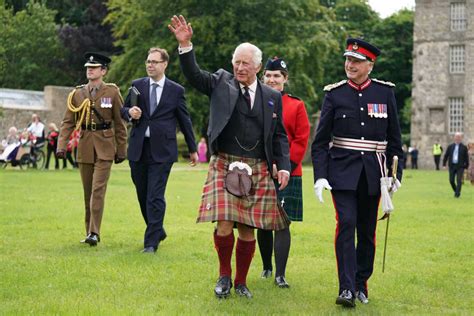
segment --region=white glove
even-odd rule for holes
[[[389,189],[390,194],[392,194],[398,191],[398,190],[401,186],[401,183],[400,182],[396,177],[394,182],[392,177],[391,183],[392,183],[390,190]]]
[[[323,196],[322,198],[322,193],[323,189],[332,190],[332,188],[329,184],[327,180],[328,179],[321,178],[319,179],[318,179],[314,185],[314,189],[316,196],[322,204],[323,202],[324,204]]]

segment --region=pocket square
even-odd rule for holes
[[[277,118],[278,117],[276,113],[273,113],[272,116],[272,118]]]
[[[268,106],[273,107],[274,105],[274,104],[273,100],[269,100],[268,102]]]

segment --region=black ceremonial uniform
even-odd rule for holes
[[[359,86],[348,79],[325,87],[326,93],[315,138],[312,144],[312,158],[315,180],[322,178],[327,179],[332,188],[333,201],[335,206],[337,222],[336,237],[336,251],[340,290],[362,291],[367,296],[367,281],[372,273],[375,250],[375,231],[377,219],[377,210],[380,198],[380,182],[385,155],[387,159],[386,164],[390,171],[393,156],[402,157],[401,137],[396,104],[393,89],[393,84],[373,79],[369,79]],[[364,150],[366,143],[378,143],[383,149],[379,156],[373,151]],[[400,160],[397,178],[401,180],[402,164]],[[354,248],[355,240],[354,235],[357,227],[357,247]]]

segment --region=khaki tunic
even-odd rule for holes
[[[116,155],[122,158],[126,158],[126,142],[127,132],[125,123],[121,120],[120,111],[123,104],[123,100],[118,87],[114,84],[102,84],[93,99],[91,95],[89,84],[77,87],[72,100],[73,105],[77,107],[87,98],[91,99],[91,104],[106,122],[112,122],[112,128],[104,130],[96,131],[81,130],[78,148],[78,163],[94,163],[96,159],[107,160],[113,160]],[[66,146],[70,136],[76,125],[76,114],[67,109],[61,125],[58,143],[58,150],[66,150]],[[91,121],[101,125],[101,120],[91,110]],[[110,100],[112,105],[110,108],[106,102]],[[84,118],[83,124],[86,123]]]

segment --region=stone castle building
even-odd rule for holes
[[[411,146],[416,146],[419,150],[419,156],[418,163],[421,168],[435,168],[432,156],[432,146],[438,139],[445,150],[451,142],[455,132],[464,132],[464,143],[474,143],[474,0],[416,0],[414,29],[413,68],[412,109],[411,128]]]

